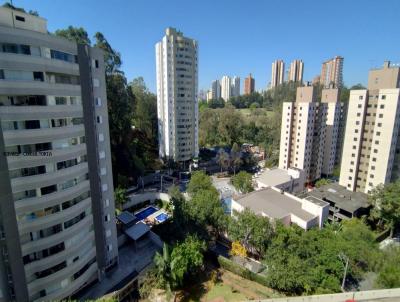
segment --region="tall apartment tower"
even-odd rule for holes
[[[105,269],[118,262],[118,247],[115,223],[112,173],[108,123],[107,101],[103,52],[99,49],[77,44],[49,34],[47,30],[47,21],[43,18],[6,8],[0,8],[0,232],[0,301],[41,301],[60,300],[73,294],[89,283],[101,277]]]
[[[347,115],[347,121],[344,142],[339,183],[350,190],[368,193],[379,184],[386,184],[400,177],[399,155],[400,151],[399,129],[400,121],[400,67],[392,67],[389,62],[385,62],[383,68],[369,71],[368,90],[351,90],[349,99]]]
[[[304,170],[305,175],[307,182],[312,182],[320,178],[322,174],[332,174],[335,158],[338,122],[338,115],[340,111],[340,103],[338,106],[338,93],[337,89],[331,89],[323,90],[322,102],[316,102],[316,91],[313,86],[297,87],[296,101],[283,103],[279,166],[282,169],[295,168]]]
[[[187,161],[198,156],[198,103],[197,99],[198,81],[198,45],[197,41],[183,36],[182,32],[178,31],[173,28],[167,28],[165,36],[156,45],[157,99],[159,143],[159,156],[169,158],[179,162]]]
[[[250,94],[254,93],[255,89],[255,80],[250,73],[248,77],[246,79],[245,77],[244,88],[244,94]]]
[[[296,82],[300,83],[304,82],[303,81],[304,64],[302,60],[295,60],[291,62],[291,63],[288,75],[288,81]]]
[[[327,61],[323,62],[321,71],[320,80],[320,84],[321,84],[326,88],[331,87],[332,83],[333,84],[335,88],[341,88],[343,84],[343,62],[344,58],[340,56],[337,56]]]
[[[211,89],[211,98],[215,100],[221,98],[221,88],[220,81],[218,80],[216,80],[212,82]]]
[[[221,80],[221,96],[225,101],[225,102],[229,100],[231,96],[231,78],[228,76],[223,76]]]
[[[271,88],[273,88],[284,83],[284,77],[285,65],[283,60],[277,60],[272,63],[271,76],[271,84],[270,82]]]
[[[240,77],[236,76],[234,76],[231,82],[231,95],[232,97],[236,97],[240,96]]]

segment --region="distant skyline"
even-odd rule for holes
[[[334,2],[312,0],[292,1],[208,1],[159,0],[153,1],[88,1],[14,0],[13,4],[26,10],[37,10],[41,16],[48,20],[48,28],[50,32],[70,26],[84,27],[92,38],[96,31],[102,32],[114,48],[121,53],[123,62],[122,68],[129,81],[141,75],[152,92],[156,91],[155,45],[165,33],[165,28],[171,26],[183,32],[185,36],[195,39],[199,42],[199,89],[208,90],[213,79],[221,79],[222,75],[240,76],[243,91],[244,78],[251,72],[255,80],[256,90],[265,89],[271,77],[271,63],[278,58],[284,60],[287,68],[293,59],[301,59],[304,63],[304,81],[311,81],[321,70],[321,63],[337,55],[344,56],[343,76],[346,87],[359,83],[366,85],[369,69],[382,66],[384,60],[390,60],[394,63],[400,63],[400,41],[397,37],[399,24],[397,15],[400,10],[400,1],[394,0],[381,1],[339,0]]]

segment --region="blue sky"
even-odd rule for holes
[[[150,89],[155,92],[155,54],[154,45],[164,34],[164,29],[169,26],[176,27],[186,35],[199,41],[199,89],[207,89],[213,79],[220,78],[224,75],[240,75],[243,87],[243,79],[251,72],[256,80],[256,89],[264,89],[271,78],[271,62],[276,59],[283,59],[288,67],[291,60],[298,58],[303,60],[305,65],[304,79],[310,80],[319,73],[323,61],[338,54],[344,57],[344,82],[349,86],[360,82],[366,85],[369,68],[381,66],[384,60],[389,59],[395,63],[400,63],[400,21],[398,13],[400,9],[400,0],[279,0],[274,1],[260,0],[160,0],[153,1],[123,0],[79,0],[58,1],[54,0],[14,0],[14,5],[35,10],[48,20],[48,30],[52,31],[72,25],[85,27],[91,36],[97,31],[102,32],[114,48],[122,54],[123,64],[122,68],[129,80],[142,75]]]

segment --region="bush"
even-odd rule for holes
[[[254,273],[247,269],[222,256],[218,256],[218,262],[222,268],[226,269],[227,270],[244,278],[258,283],[264,286],[269,286],[268,282],[266,277],[262,275]]]

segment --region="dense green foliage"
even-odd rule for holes
[[[380,185],[375,188],[370,196],[370,201],[373,207],[371,214],[372,218],[378,219],[381,224],[384,223],[387,227],[391,229],[391,236],[396,228],[400,226],[400,181],[396,181],[398,182],[390,183],[384,186]]]
[[[114,196],[116,208],[121,209],[122,209],[122,205],[128,200],[127,195],[126,189],[121,187],[117,187],[114,191]]]
[[[155,269],[153,277],[150,277],[147,283],[151,283],[155,286],[160,287],[169,291],[173,290],[180,286],[182,286],[187,278],[196,274],[203,264],[203,253],[205,250],[205,243],[193,236],[188,236],[184,241],[177,244],[172,248],[166,244],[164,244],[162,255],[157,252],[154,258]]]
[[[320,187],[328,184],[331,182],[327,179],[323,178],[315,182],[315,187],[319,188]]]
[[[206,190],[211,189],[211,191],[213,187],[211,178],[201,171],[197,171],[192,173],[190,182],[189,183],[187,188],[187,192],[192,196],[194,196],[201,190]]]
[[[270,222],[268,218],[257,215],[253,213],[253,212],[246,208],[243,212],[235,213],[235,217],[229,221],[228,234],[231,240],[239,241],[247,250],[252,252],[258,256],[260,256],[264,254],[270,243],[274,232],[273,227]]]
[[[237,190],[241,192],[242,193],[248,193],[253,191],[254,190],[252,176],[251,174],[244,171],[242,171],[237,174],[231,178],[231,182],[235,188]]]
[[[384,252],[380,266],[379,273],[377,279],[377,285],[381,288],[400,288],[400,247],[393,246]]]
[[[264,261],[268,268],[267,278],[271,287],[290,294],[307,294],[340,292],[344,270],[343,257],[349,257],[349,269],[347,275],[347,281],[354,281],[360,278],[363,272],[374,267],[378,252],[372,231],[360,220],[353,219],[344,223],[341,228],[335,229],[334,225],[321,230],[313,229],[306,232],[295,226],[286,227],[279,224],[270,247],[267,251]]]

